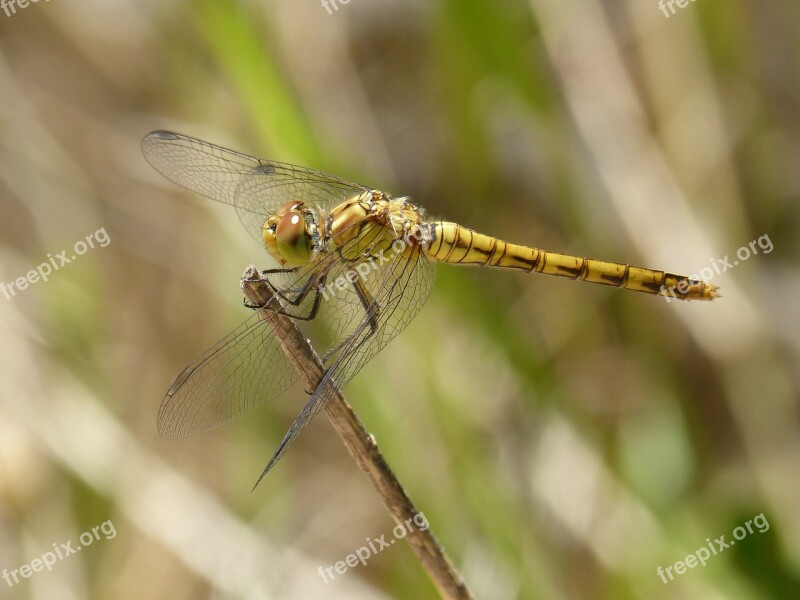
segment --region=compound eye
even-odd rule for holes
[[[303,264],[310,258],[311,250],[310,239],[306,232],[304,216],[299,211],[291,210],[282,216],[276,225],[275,237],[278,249],[281,255],[288,264],[297,265]]]

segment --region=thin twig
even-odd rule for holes
[[[337,392],[324,408],[331,423],[351,455],[373,484],[381,496],[386,507],[396,523],[402,526],[419,513],[412,501],[386,462],[378,448],[374,437],[367,431],[341,393]],[[442,597],[448,600],[474,599],[463,578],[453,565],[429,527],[424,531],[414,529],[405,537]],[[261,311],[262,317],[274,331],[285,352],[302,378],[306,381],[309,390],[315,389],[323,377],[325,369],[315,351],[290,318],[267,309]],[[245,271],[242,277],[242,288],[246,297],[251,304],[258,306],[267,306],[273,295],[272,288],[261,278],[257,269],[251,265]]]

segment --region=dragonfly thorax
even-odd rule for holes
[[[307,262],[315,251],[315,241],[318,237],[316,229],[316,219],[314,213],[302,202],[296,201],[284,205],[278,212],[267,219],[262,228],[262,238],[265,246],[269,252],[282,266],[299,266]]]
[[[403,250],[409,245],[424,245],[430,241],[430,228],[425,225],[421,210],[405,198],[394,199],[385,193],[377,190],[372,190],[351,198],[331,211],[324,227],[325,232],[342,250],[342,256],[348,260],[357,260],[363,258],[389,257]]]

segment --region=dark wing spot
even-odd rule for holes
[[[177,134],[169,131],[163,130],[158,130],[151,132],[150,136],[158,139],[167,140],[175,140],[179,139]]]
[[[253,174],[257,174],[274,175],[276,171],[274,165],[267,163],[261,164],[253,168],[251,171]]]

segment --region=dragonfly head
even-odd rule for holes
[[[270,253],[282,266],[299,266],[308,261],[314,250],[314,240],[313,229],[315,225],[311,214],[302,202],[295,201],[283,206],[278,212],[267,219],[262,228],[262,237],[265,246]]]

